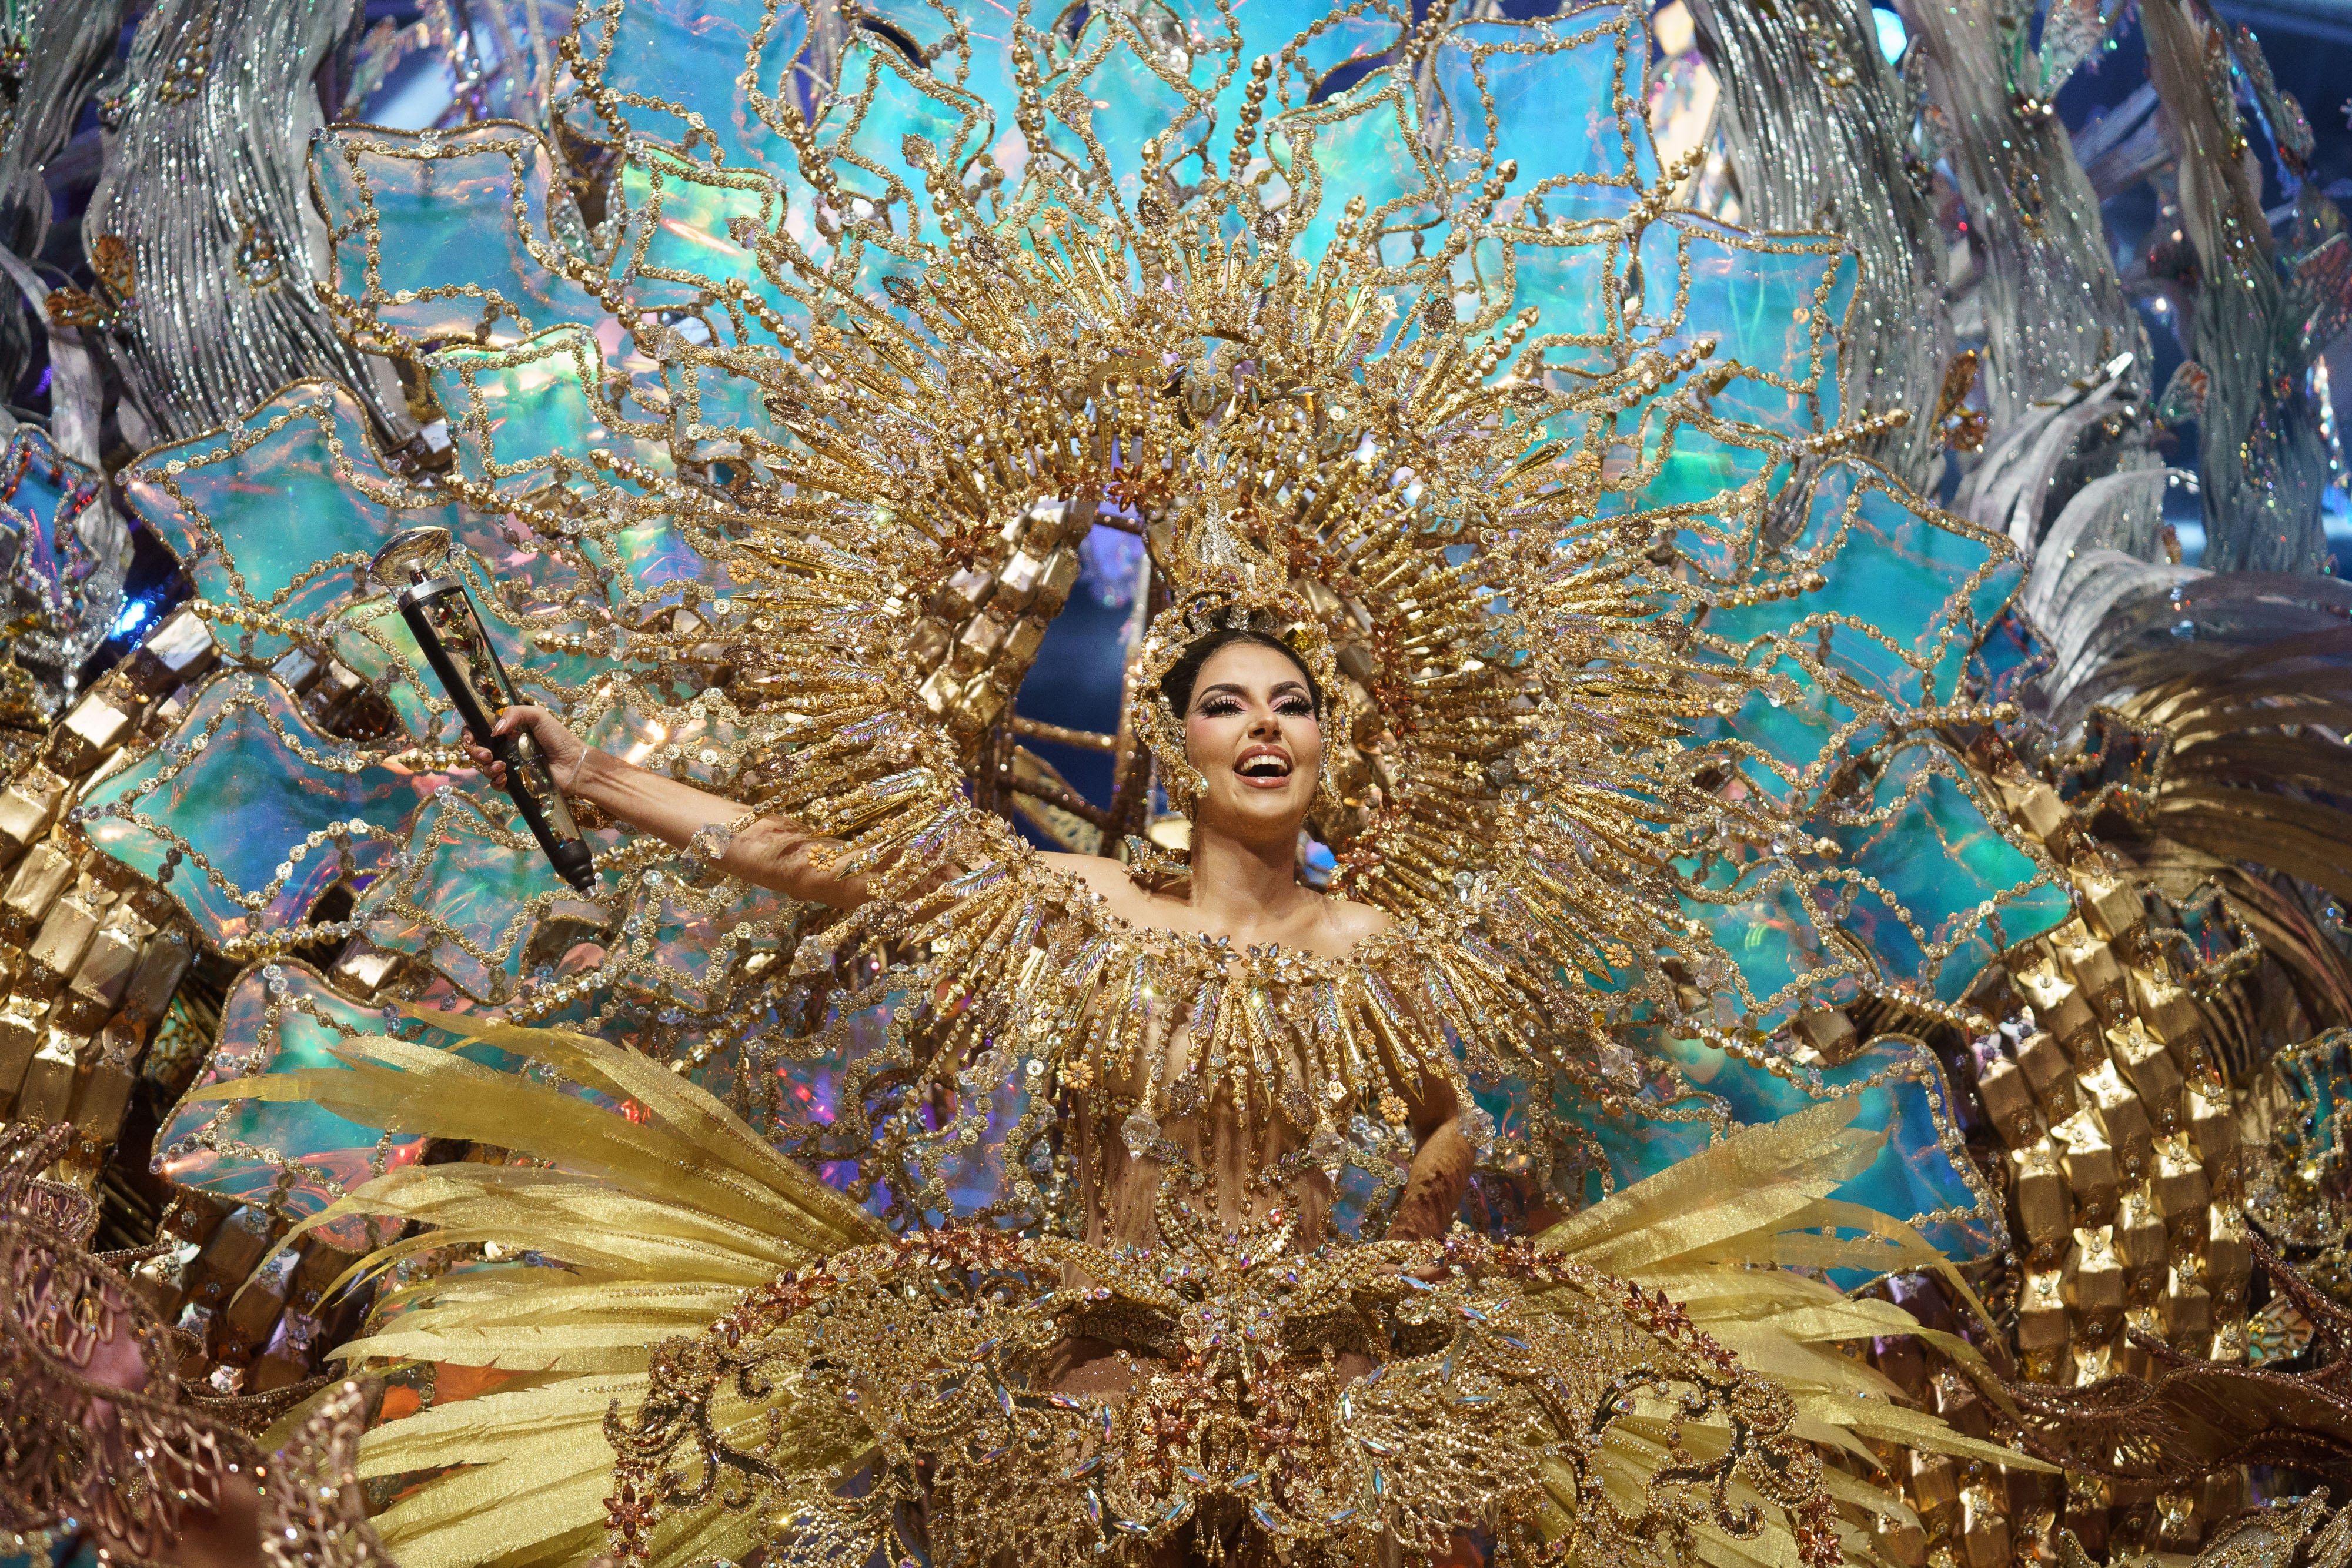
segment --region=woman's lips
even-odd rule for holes
[[[1237,759],[1234,768],[1235,776],[1244,785],[1265,789],[1278,789],[1288,783],[1293,768],[1288,758],[1272,747],[1259,747],[1247,751]],[[1280,772],[1256,774],[1247,771],[1252,763],[1269,759],[1280,765]]]

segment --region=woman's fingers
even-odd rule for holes
[[[464,743],[465,750],[475,766],[496,784],[503,788],[506,779],[506,766],[489,750],[468,737]]]
[[[505,709],[493,725],[493,733],[500,735],[513,733],[519,730],[537,731],[540,720],[548,716],[543,708],[534,704],[519,704]]]

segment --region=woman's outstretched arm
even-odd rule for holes
[[[544,709],[534,705],[519,705],[507,710],[494,725],[496,734],[529,733],[545,757],[556,784],[567,796],[586,801],[618,820],[683,849],[704,829],[723,830],[748,815],[743,807],[717,794],[621,760],[587,745]],[[716,864],[732,876],[799,901],[849,909],[872,896],[864,877],[842,877],[828,868],[840,843],[812,832],[803,825],[779,814],[763,813],[734,831]],[[478,767],[503,786],[505,767],[468,737],[467,748]]]

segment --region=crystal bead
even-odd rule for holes
[[[1146,1110],[1139,1107],[1129,1114],[1121,1125],[1121,1135],[1131,1155],[1141,1157],[1148,1155],[1160,1141],[1160,1128],[1156,1119]]]

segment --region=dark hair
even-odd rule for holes
[[[1302,657],[1286,643],[1271,633],[1252,630],[1220,629],[1204,634],[1187,648],[1163,675],[1159,688],[1180,720],[1187,716],[1199,674],[1209,658],[1221,649],[1237,643],[1262,645],[1280,653],[1297,667],[1308,693],[1315,714],[1319,720],[1323,712],[1323,693]]]

